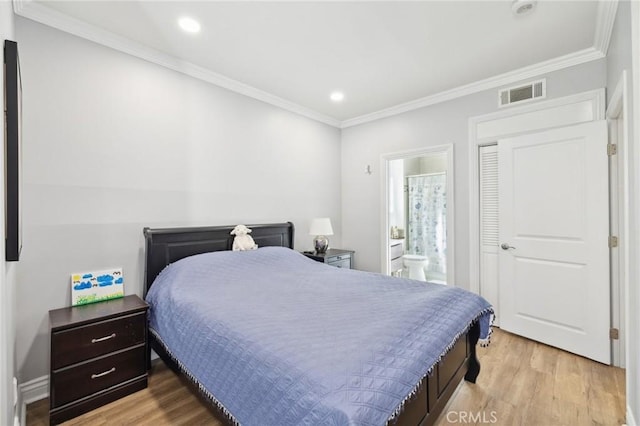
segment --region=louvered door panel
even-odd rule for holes
[[[479,153],[480,206],[480,294],[496,307],[498,300],[498,264],[499,224],[498,220],[499,208],[498,185],[498,158],[497,145],[481,147]],[[499,325],[497,313],[494,324]]]

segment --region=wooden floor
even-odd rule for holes
[[[621,425],[625,423],[625,393],[624,370],[603,365],[496,329],[489,348],[478,348],[482,368],[476,385],[462,382],[437,422],[438,426],[453,424],[471,425],[475,424],[548,426],[557,425]],[[148,388],[65,423],[70,425],[220,425],[213,413],[184,380],[176,376],[158,360],[150,375]],[[48,425],[48,399],[28,405],[25,424],[36,426]]]

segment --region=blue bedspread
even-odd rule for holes
[[[243,425],[381,425],[401,411],[403,402],[435,364],[474,321],[481,321],[481,338],[488,336],[491,307],[483,298],[461,289],[352,270],[344,270],[313,261],[290,249],[278,247],[265,247],[254,251],[209,253],[185,258],[167,267],[157,278],[147,296],[150,307],[150,329],[182,367],[232,420]]]

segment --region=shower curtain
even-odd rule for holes
[[[446,173],[428,175],[408,176],[408,245],[410,254],[420,255],[428,257],[427,276],[442,278],[446,277]]]

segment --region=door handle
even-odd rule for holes
[[[515,247],[511,246],[507,243],[502,243],[500,246],[503,250],[516,249]]]

